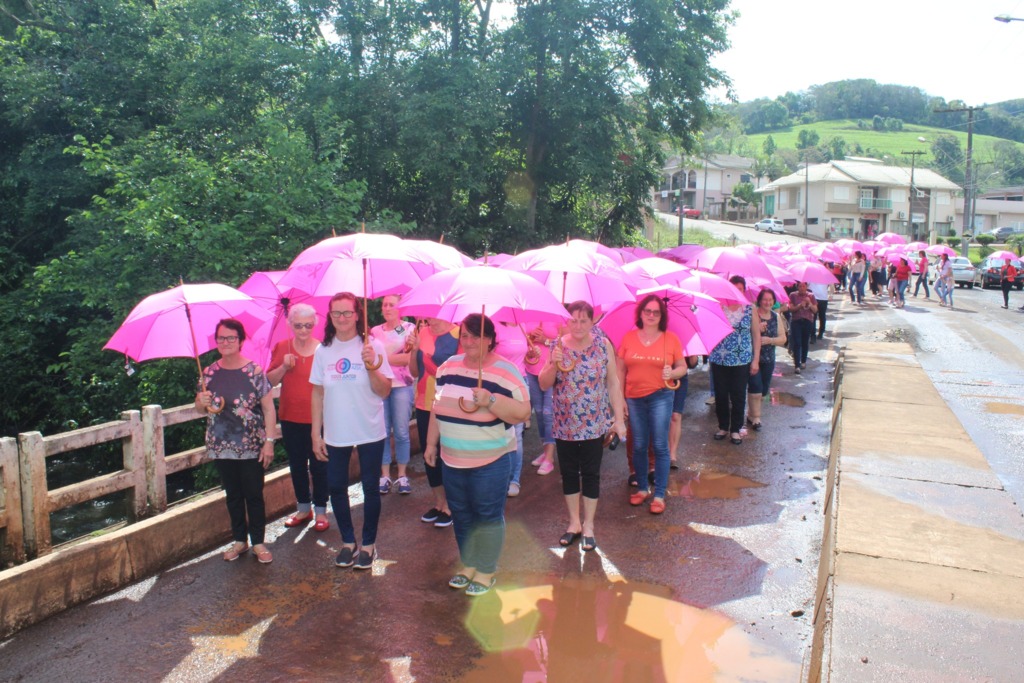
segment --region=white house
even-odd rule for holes
[[[765,216],[781,218],[788,232],[826,239],[850,238],[867,239],[883,232],[893,232],[907,236],[911,240],[933,241],[935,236],[947,236],[957,229],[958,198],[959,186],[931,170],[888,166],[876,159],[848,158],[844,160],[812,165],[768,184],[758,190],[763,196],[762,204]]]
[[[753,159],[732,155],[712,155],[706,159],[675,156],[670,156],[662,170],[662,182],[653,195],[653,205],[656,211],[671,213],[678,204],[680,194],[682,204],[699,210],[706,218],[722,218],[726,216],[727,201],[732,197],[734,187],[740,183],[747,182],[756,185],[758,180],[752,174]]]

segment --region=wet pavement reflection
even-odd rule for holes
[[[700,499],[738,499],[744,488],[763,488],[764,484],[736,475],[710,471],[696,473],[690,480],[679,486],[677,494],[687,498]]]
[[[805,399],[792,393],[771,389],[769,399],[771,405],[778,405],[794,407],[803,407],[807,404]]]

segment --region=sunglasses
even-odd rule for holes
[[[314,323],[292,323],[292,327],[297,330],[299,329],[312,330],[314,326]]]
[[[653,316],[660,316],[662,312],[658,309],[642,309],[642,313],[646,315]]]

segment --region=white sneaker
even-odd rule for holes
[[[520,485],[516,482],[510,483],[507,495],[509,497],[517,497],[520,493]]]

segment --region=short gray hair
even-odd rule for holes
[[[289,323],[294,323],[297,319],[313,317],[314,321],[318,321],[318,316],[314,307],[308,304],[300,303],[290,307],[287,318]]]

